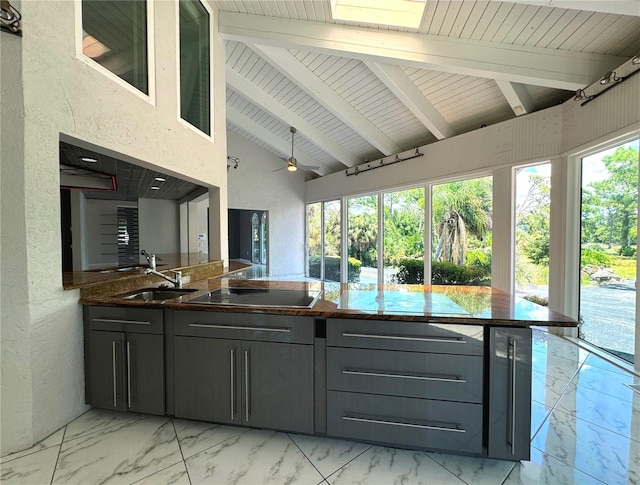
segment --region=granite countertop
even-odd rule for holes
[[[112,293],[116,292],[119,286],[123,285],[128,281],[134,281],[145,276],[144,272],[148,265],[143,263],[136,265],[109,267],[84,271],[63,272],[63,286],[65,290],[107,285],[113,288]],[[203,277],[234,273],[249,268],[250,264],[231,261],[228,266],[223,268],[222,261],[201,262],[192,254],[177,254],[175,255],[163,255],[158,262],[156,269],[160,272],[164,272],[168,270],[184,270],[185,275],[200,270],[212,269],[214,274],[203,273]],[[158,278],[152,276],[148,278]],[[196,277],[191,279],[200,279]]]
[[[488,287],[472,286],[376,285],[343,284],[328,282],[295,282],[229,279],[216,277],[193,282],[184,287],[197,290],[178,298],[162,301],[125,300],[121,298],[136,291],[130,290],[105,296],[93,296],[81,293],[80,304],[164,308],[229,312],[262,313],[305,316],[410,321],[441,321],[449,323],[476,324],[496,324],[518,326],[538,325],[543,326],[576,327],[577,321],[564,315],[502,291]],[[186,302],[211,291],[229,287],[246,288],[303,290],[314,294],[323,291],[313,308],[254,307],[192,303]]]

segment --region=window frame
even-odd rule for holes
[[[209,120],[210,134],[205,133],[197,127],[182,118],[180,72],[180,6],[181,0],[177,0],[175,4],[176,34],[175,38],[176,44],[176,53],[175,57],[176,67],[176,116],[179,123],[213,143],[215,130],[214,121],[214,114],[215,110],[214,103],[215,86],[214,71],[214,50],[215,44],[214,39],[214,28],[215,18],[214,13],[207,3],[200,0],[192,0],[199,2],[207,12],[209,16],[209,77],[210,81],[209,90]]]
[[[82,0],[75,0],[75,6],[76,58],[96,71],[110,79],[114,82],[153,106],[156,106],[156,88],[155,65],[155,24],[154,19],[155,5],[153,0],[145,0],[146,6],[147,28],[147,68],[148,94],[146,94],[94,60],[84,54],[82,46],[83,40]]]

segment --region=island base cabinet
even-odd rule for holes
[[[124,411],[132,411],[160,415],[164,415],[164,370],[163,339],[162,335],[99,331],[90,331],[91,405],[96,407]]]
[[[240,424],[240,407],[239,398],[240,376],[236,370],[239,366],[239,355],[241,351],[241,343],[237,341],[217,339],[185,337],[176,336],[174,341],[175,399],[175,416],[198,420]]]
[[[308,345],[259,342],[175,336],[175,413],[177,417],[298,432],[313,433],[313,346]]]
[[[400,397],[385,396],[332,391],[327,392],[327,434],[330,436],[420,448],[428,448],[467,453],[482,453],[482,426],[483,408],[481,404],[473,404]]]
[[[503,328],[495,327],[490,329],[489,390],[488,455],[492,458],[511,460],[530,460],[531,403],[532,342],[531,328]]]

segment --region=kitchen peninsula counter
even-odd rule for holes
[[[90,305],[122,306],[216,312],[308,316],[319,318],[352,318],[378,320],[411,321],[437,321],[462,324],[496,324],[523,327],[532,325],[541,326],[574,327],[578,325],[578,321],[526,300],[493,288],[480,286],[410,285],[378,285],[342,284],[327,282],[298,282],[224,279],[215,277],[194,282],[184,287],[196,290],[178,298],[159,301],[126,300],[122,297],[134,293],[132,289],[120,292],[114,287],[114,294],[106,296],[92,296],[81,293],[81,304]],[[313,308],[267,307],[255,307],[193,303],[187,301],[210,292],[226,288],[282,289],[307,291],[311,294],[322,292]]]
[[[115,410],[174,416],[186,419],[332,437],[406,448],[475,455],[515,461],[530,459],[532,352],[532,326],[577,327],[575,320],[523,299],[490,287],[405,285],[373,285],[204,278],[184,286],[188,292],[176,298],[149,301],[123,298],[146,293],[140,289],[117,287],[109,294],[80,291],[84,307],[86,399],[90,405]],[[291,306],[274,306],[273,296],[296,295]],[[288,290],[264,294],[261,290]]]

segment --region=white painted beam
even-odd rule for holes
[[[549,87],[574,91],[590,84],[601,77],[603,73],[616,68],[628,59],[623,57],[463,39],[457,39],[432,35],[363,28],[316,22],[295,20],[220,11],[219,32],[223,38],[251,44],[309,51],[358,59],[390,63],[471,76]]]
[[[291,146],[290,141],[286,141],[281,138],[246,116],[234,108],[227,106],[226,111],[226,116],[229,121],[243,129],[286,156],[290,156]],[[319,162],[303,152],[296,148],[294,154],[300,164],[308,166],[321,166]],[[322,167],[311,171],[323,177],[327,172]],[[283,159],[283,167],[286,167],[286,163]]]
[[[517,3],[544,6],[556,8],[571,9],[614,14],[623,15],[640,16],[640,0],[509,0],[513,3]],[[491,0],[494,1],[504,1],[502,0]]]
[[[406,75],[399,66],[374,62],[366,60],[365,64],[394,94],[419,120],[436,138],[442,139],[454,136],[456,134],[454,130],[434,106],[429,102],[418,88]]]
[[[227,65],[226,70],[226,81],[229,86],[244,97],[284,123],[293,126],[311,142],[343,164],[347,167],[353,167],[363,162],[361,160],[315,127],[254,84]]]
[[[380,151],[386,156],[402,151],[398,145],[375,126],[359,112],[285,49],[261,45],[249,45],[253,50],[279,70],[284,75],[295,83],[308,94],[339,118],[357,133]]]
[[[510,105],[515,114],[518,116],[529,113],[534,111],[533,105],[528,92],[524,85],[517,83],[512,83],[507,81],[495,80],[498,86],[502,92],[505,98]]]

